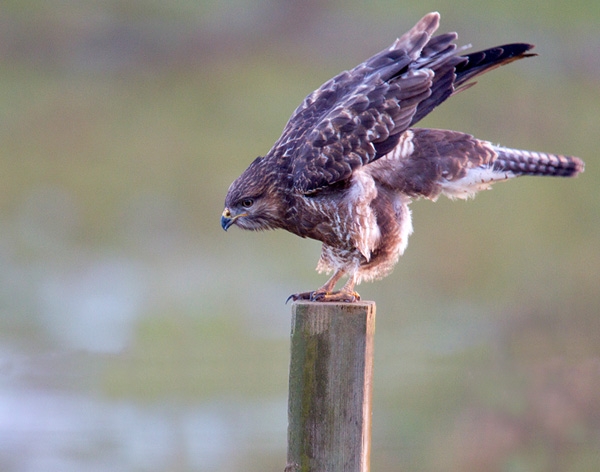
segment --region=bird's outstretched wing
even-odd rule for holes
[[[418,67],[419,62],[426,62],[421,53],[439,24],[439,13],[429,13],[408,32],[387,48],[353,69],[342,73],[327,82],[307,97],[291,117],[275,147],[279,147],[284,157],[292,157],[291,168],[295,189],[302,193],[311,193],[321,188],[348,178],[353,170],[374,160],[382,148],[394,148],[390,141],[397,141],[397,134],[407,129],[420,102],[429,96],[434,74],[430,69]],[[437,44],[451,50],[455,48],[450,42],[456,36],[448,36],[446,44]],[[431,49],[431,54],[438,52]]]
[[[491,68],[524,56],[530,45],[510,45],[464,56],[457,55],[455,43],[456,33],[448,33],[431,38],[439,24],[439,14],[435,12],[425,16],[409,31],[387,48],[353,69],[342,73],[330,80],[306,98],[293,114],[273,149],[282,160],[290,159],[287,165],[293,180],[294,190],[307,195],[335,183],[348,179],[356,168],[367,164],[386,154],[396,146],[401,134],[456,91],[468,86],[467,81]]]

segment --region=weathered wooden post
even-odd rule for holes
[[[370,459],[373,350],[373,341],[375,325],[375,302],[345,303],[329,303],[297,302],[292,305],[291,349],[288,414],[288,448],[286,472],[368,472]]]

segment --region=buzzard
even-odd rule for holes
[[[423,197],[434,200],[441,194],[454,198],[467,198],[499,181],[523,175],[572,177],[583,171],[584,163],[578,158],[502,147],[461,132],[411,127],[450,96],[473,85],[473,78],[501,65],[535,54],[527,53],[534,46],[521,43],[510,44],[468,54],[454,44],[458,34],[448,33],[432,37],[439,24],[439,13],[433,12],[426,15],[409,31],[387,48],[351,70],[340,73],[309,95],[293,113],[280,137],[266,156],[257,158],[229,187],[220,223],[225,231],[233,224],[245,230],[283,229],[302,237],[322,241],[322,251],[317,270],[334,274],[320,289],[289,296],[295,300],[352,302],[361,299],[354,289],[358,283],[387,276],[405,249],[412,227],[409,205],[412,199]],[[337,283],[344,275],[349,278],[340,290],[334,290]]]

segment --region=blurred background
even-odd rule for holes
[[[600,12],[596,0],[424,1],[155,1],[6,1],[0,7],[0,467],[1,471],[282,471],[285,464],[290,308],[283,303],[290,293],[317,288],[326,278],[314,272],[321,245],[281,232],[255,234],[221,230],[219,220],[227,187],[257,155],[265,155],[302,98],[341,70],[350,68],[391,43],[430,10],[442,13],[441,32],[459,31],[459,44],[473,43],[475,50],[515,41],[533,42],[539,55],[495,71],[424,119],[423,126],[455,129],[512,147],[576,155],[587,161],[587,171],[576,180],[524,178],[498,185],[469,202],[419,201],[412,205],[415,233],[395,272],[383,281],[358,287],[363,299],[377,301],[372,461],[373,471],[600,471],[600,203],[597,147],[600,125]]]

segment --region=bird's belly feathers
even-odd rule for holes
[[[328,245],[338,247],[346,251],[357,250],[366,260],[370,259],[372,252],[379,246],[381,235],[376,214],[372,204],[377,196],[377,190],[373,178],[364,171],[359,170],[354,173],[347,186],[342,189],[328,189],[316,195],[302,196],[299,205],[303,223],[299,229],[304,237],[308,237],[319,240]]]
[[[326,272],[342,270],[349,274],[356,274],[356,281],[377,279],[388,274],[406,247],[409,235],[412,231],[411,215],[408,206],[409,200],[401,195],[383,187],[378,187],[370,174],[358,171],[353,175],[350,186],[339,194],[319,197],[303,197],[306,210],[321,217],[314,219],[321,222],[315,227],[316,238],[324,243],[321,257],[317,270]]]

